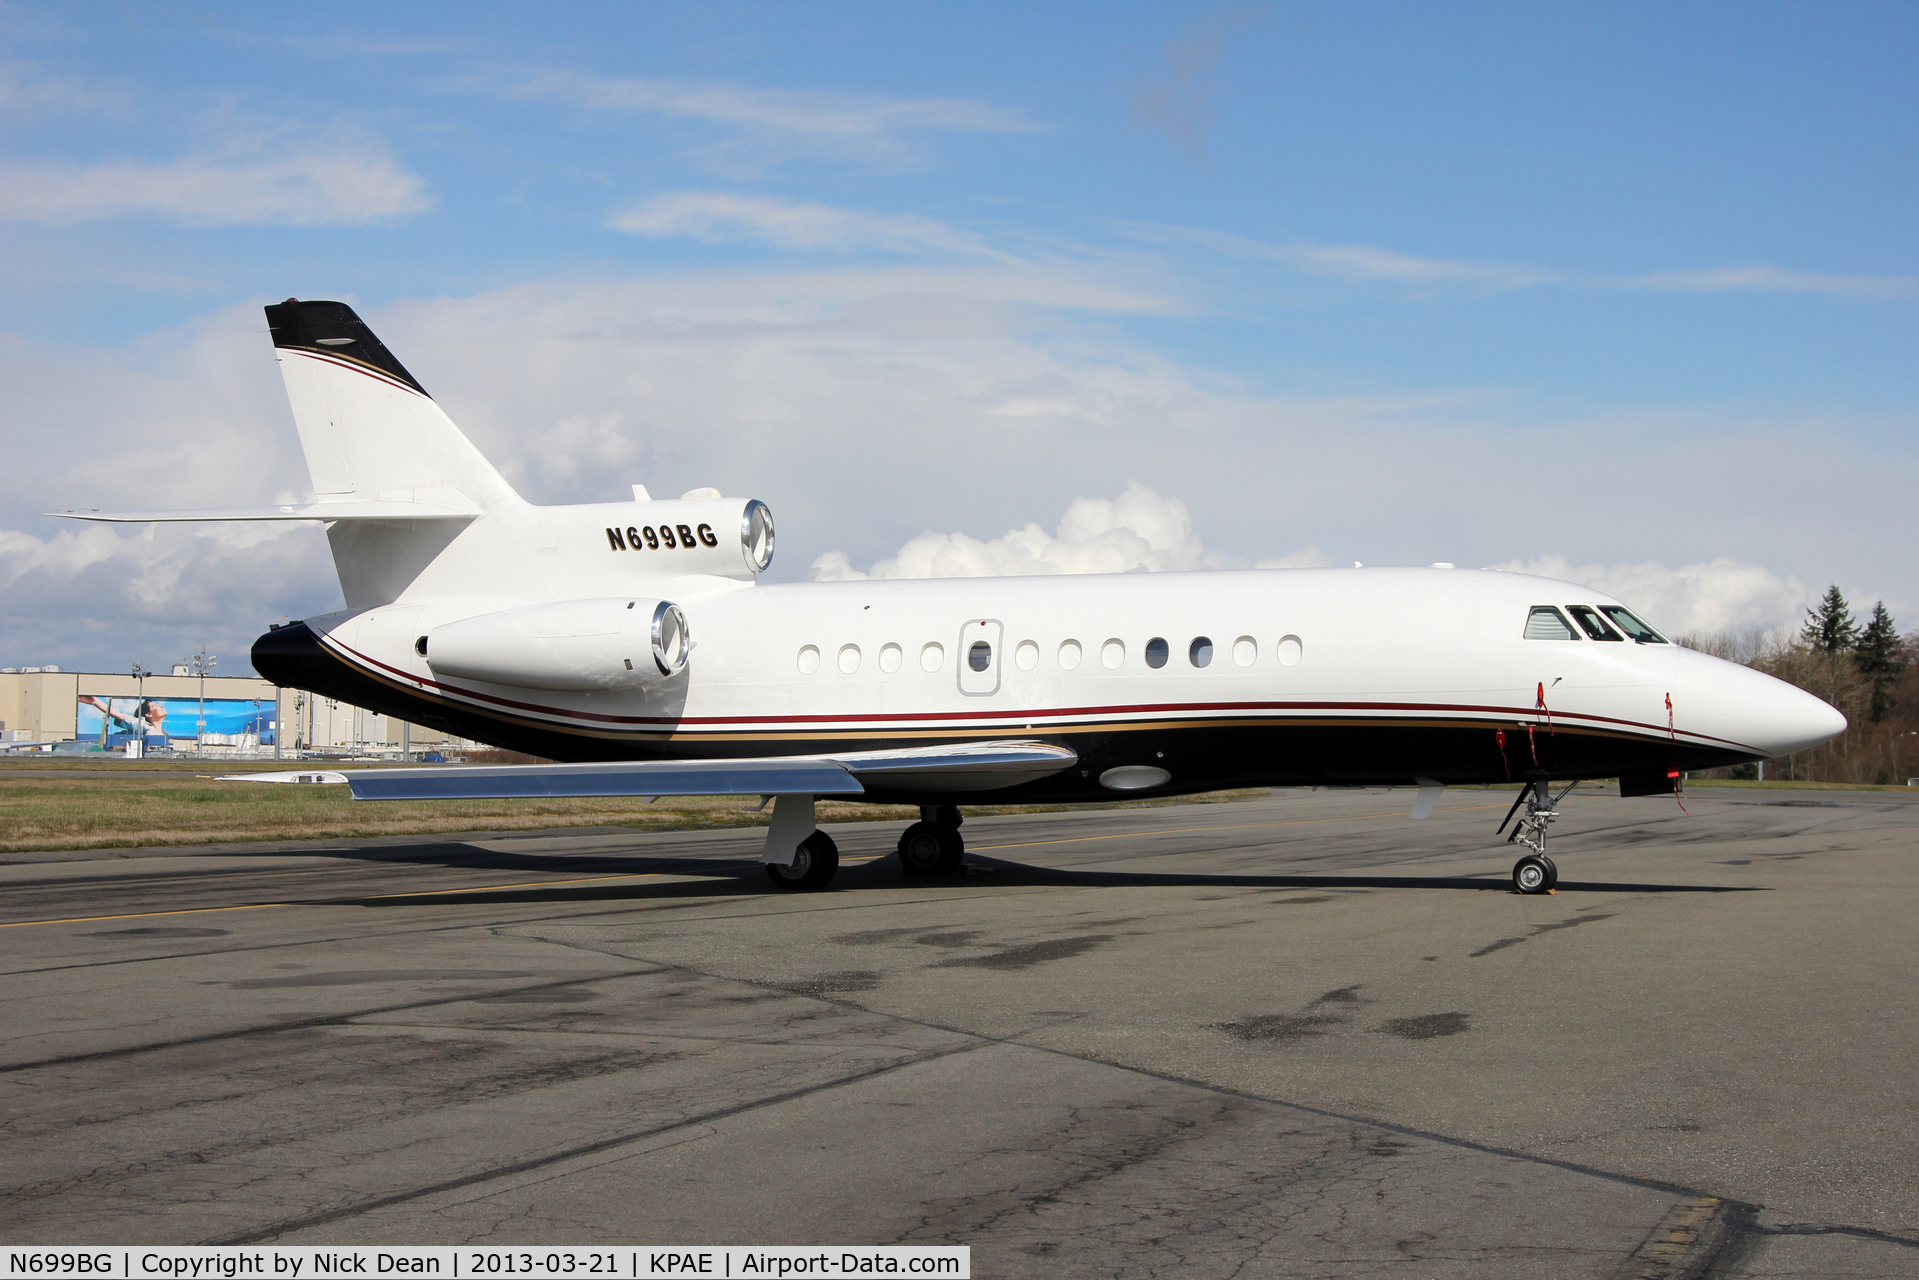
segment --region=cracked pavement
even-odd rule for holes
[[[1698,790],[1687,806],[1578,792],[1554,832],[1561,892],[1529,899],[1505,892],[1513,852],[1492,834],[1506,797],[1462,789],[1422,824],[1405,820],[1411,792],[1282,792],[1249,801],[973,819],[965,826],[972,875],[923,881],[898,874],[889,824],[834,825],[846,864],[833,892],[789,897],[761,886],[754,831],[640,834],[621,829],[9,857],[0,861],[0,1241],[11,1243],[959,1243],[973,1246],[976,1275],[1656,1276],[1667,1252],[1716,1276],[1919,1276],[1919,1079],[1910,1066],[1919,978],[1909,925],[1919,901],[1919,796]]]

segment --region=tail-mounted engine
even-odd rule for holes
[[[681,607],[668,601],[615,597],[524,606],[471,617],[435,628],[423,639],[421,652],[434,674],[505,685],[567,691],[621,690],[661,684],[679,674],[688,662],[691,641]]]
[[[628,563],[677,574],[710,573],[729,576],[756,575],[769,567],[774,551],[774,530],[770,510],[759,500],[698,499],[690,500],[651,500],[626,504],[552,509],[571,519],[576,511],[586,520],[600,514],[617,522],[604,527],[606,549],[632,558]]]

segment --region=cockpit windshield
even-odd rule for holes
[[[1568,606],[1568,611],[1586,634],[1593,640],[1619,642],[1623,641],[1623,637],[1604,621],[1593,607],[1581,605]]]
[[[1619,605],[1604,605],[1599,607],[1601,611],[1635,641],[1642,644],[1664,644],[1668,641],[1626,608]]]

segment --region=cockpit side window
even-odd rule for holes
[[[1592,606],[1576,605],[1568,607],[1568,611],[1588,637],[1594,640],[1601,641],[1623,642],[1623,638],[1607,623]]]
[[[1666,644],[1667,640],[1622,605],[1605,605],[1600,607],[1601,611],[1635,641],[1642,644]]]
[[[1525,638],[1543,640],[1578,640],[1579,636],[1557,607],[1549,606],[1533,606],[1530,610],[1524,633]]]

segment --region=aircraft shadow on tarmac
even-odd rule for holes
[[[525,905],[759,896],[774,892],[756,861],[730,857],[643,858],[602,855],[520,855],[451,844],[393,847],[355,852],[372,860],[545,875],[578,875],[581,881],[334,898],[329,904],[375,907],[411,907],[458,904]],[[1503,874],[1444,876],[1330,873],[1300,874],[1142,872],[1048,867],[973,855],[969,860],[971,876],[908,879],[890,856],[844,865],[831,891],[866,891],[907,887],[926,890],[1006,887],[1167,888],[1198,887],[1289,891],[1343,889],[1414,889],[1512,893],[1510,880]],[[1762,891],[1764,886],[1741,886],[1561,880],[1558,893],[1729,893]],[[595,883],[593,877],[699,877],[662,883]]]

